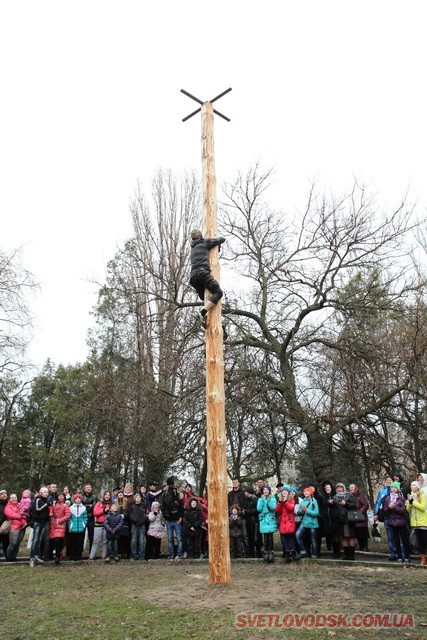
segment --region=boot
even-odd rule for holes
[[[264,562],[268,562],[269,560],[269,553],[268,551],[264,551],[263,556],[263,558]]]
[[[427,566],[426,554],[420,554],[421,559],[420,564],[422,566]]]
[[[286,563],[290,563],[292,562],[291,553],[290,551],[286,551],[285,554],[285,561]]]
[[[341,551],[339,546],[334,546],[333,549],[333,558],[338,559],[342,558],[341,557]]]
[[[343,547],[344,556],[344,560],[350,560],[349,553],[349,547]]]
[[[353,561],[355,560],[355,548],[353,547],[348,547],[348,558],[346,559]]]
[[[301,558],[300,554],[296,551],[292,551],[291,554],[292,561],[296,562],[300,560]]]
[[[269,561],[270,563],[274,562],[274,553],[275,552],[271,551],[269,553]]]

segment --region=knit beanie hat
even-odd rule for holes
[[[393,487],[397,488],[398,491],[400,491],[401,485],[401,483],[396,481],[395,481],[390,484],[390,487]]]
[[[417,481],[413,481],[412,483],[411,481],[411,486],[415,485],[419,489],[421,488],[421,484]]]
[[[73,495],[73,502],[75,502],[78,497],[81,501],[82,499],[82,495],[79,493],[77,493]]]
[[[314,491],[313,488],[309,487],[307,487],[303,489],[303,493],[308,492],[311,494],[309,495],[313,495]]]

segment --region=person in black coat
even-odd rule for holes
[[[345,485],[340,482],[336,484],[336,494],[332,499],[335,504],[337,509],[338,529],[340,535],[344,553],[344,558],[347,560],[355,560],[355,548],[357,545],[356,530],[354,524],[348,521],[348,512],[352,510],[356,510],[356,503],[354,498],[351,493],[347,491]]]
[[[251,485],[247,485],[244,491],[244,500],[243,502],[244,508],[247,542],[247,550],[246,555],[249,557],[262,557],[262,542],[259,530],[259,522],[257,506],[258,499],[255,495],[255,490]]]
[[[325,480],[322,484],[322,491],[318,499],[320,517],[322,521],[322,531],[326,539],[327,547],[332,549],[334,558],[340,558],[340,554],[341,540],[339,532],[339,525],[337,504],[335,503],[333,499],[336,494],[336,490],[334,484],[329,480]]]
[[[200,557],[200,537],[203,520],[198,500],[195,498],[191,498],[188,506],[185,510],[184,517],[184,534],[186,538],[186,545],[188,557],[194,559]]]
[[[145,524],[148,520],[145,511],[145,499],[143,502],[141,496],[138,492],[135,496],[135,503],[129,507],[129,515],[131,523],[131,559],[134,560],[143,559],[145,556]]]
[[[206,315],[219,301],[222,297],[223,293],[218,282],[213,277],[210,270],[209,251],[213,247],[218,246],[225,242],[225,238],[221,237],[204,239],[201,231],[195,228],[191,233],[191,265],[190,284],[197,292],[200,299],[204,301],[204,293],[206,288],[212,294],[208,300],[200,311],[201,320],[204,323],[206,319]]]

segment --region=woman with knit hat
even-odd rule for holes
[[[296,533],[296,538],[300,551],[301,558],[307,557],[307,553],[304,542],[304,538],[306,531],[310,533],[311,545],[311,559],[317,559],[318,555],[318,545],[317,541],[319,509],[317,501],[313,496],[314,491],[312,487],[307,487],[303,489],[303,498],[299,503],[297,513],[297,515],[301,516],[301,522]]]
[[[410,523],[415,532],[417,539],[417,545],[420,551],[421,557],[420,565],[427,566],[426,553],[427,555],[427,499],[418,481],[411,482],[411,494],[408,495],[408,499],[406,503],[406,508],[410,515]]]
[[[384,512],[388,519],[389,525],[392,529],[396,549],[399,563],[409,564],[410,560],[410,554],[409,535],[407,525],[405,503],[405,499],[401,491],[401,487],[399,482],[395,481],[390,484],[390,494],[384,498]],[[402,553],[403,546],[403,555]]]

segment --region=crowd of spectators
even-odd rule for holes
[[[162,538],[167,537],[167,554],[170,559],[207,558],[209,550],[209,507],[206,487],[198,497],[188,483],[176,487],[172,477],[161,487],[154,480],[134,491],[130,484],[96,495],[91,484],[86,484],[81,492],[72,493],[67,485],[60,492],[54,483],[39,488],[33,496],[27,488],[18,501],[18,494],[0,488],[0,554],[8,561],[15,561],[27,529],[29,533],[30,567],[50,560],[59,565],[63,559],[77,561],[82,560],[86,542],[88,546],[87,562],[92,563],[99,555],[104,562],[119,562],[123,557],[134,561],[160,558]],[[294,486],[279,484],[273,489],[264,479],[242,487],[239,480],[234,479],[228,495],[230,546],[231,557],[263,558],[265,562],[274,562],[274,533],[280,536],[282,555],[286,562],[296,562],[306,558],[314,560],[321,556],[323,543],[336,559],[354,560],[356,549],[368,552],[370,536],[379,536],[378,523],[383,522],[390,554],[388,560],[406,564],[410,563],[412,550],[415,545],[421,557],[420,564],[426,566],[427,538],[427,474],[419,473],[411,483],[405,482],[401,474],[388,477],[379,491],[373,507],[373,522],[369,522],[370,501],[355,483],[347,487],[342,483],[325,480],[320,487],[308,486],[300,490]]]

